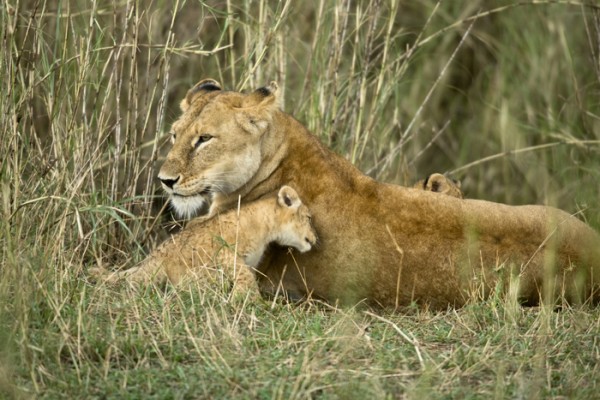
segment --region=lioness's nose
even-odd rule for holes
[[[171,189],[173,188],[174,184],[178,182],[180,178],[179,176],[174,179],[170,178],[165,178],[158,176],[159,180],[166,186]]]

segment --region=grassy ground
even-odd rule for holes
[[[93,397],[134,398],[357,398],[543,398],[564,396],[568,398],[593,398],[597,396],[600,372],[599,353],[600,323],[598,310],[566,310],[559,312],[523,308],[496,300],[474,304],[460,310],[441,313],[413,310],[402,315],[376,314],[363,310],[335,310],[322,305],[293,306],[263,303],[226,303],[223,296],[199,287],[169,293],[150,291],[143,293],[109,290],[78,283],[69,289],[73,298],[53,305],[48,294],[55,288],[37,288],[41,293],[35,303],[28,297],[27,309],[10,316],[10,322],[28,320],[15,327],[14,344],[5,353],[6,376],[5,389],[50,397],[89,398]]]
[[[170,217],[159,213],[163,204],[154,177],[165,153],[166,131],[178,114],[178,102],[194,81],[211,76],[230,88],[247,90],[276,79],[284,91],[284,106],[330,146],[374,177],[403,185],[437,170],[461,179],[467,196],[516,204],[537,203],[557,205],[600,227],[600,157],[600,13],[594,2],[562,1],[429,1],[319,2],[309,5],[288,1],[122,2],[25,0],[0,3],[0,202],[0,397],[133,398],[596,398],[600,384],[600,309],[585,308],[554,310],[522,308],[503,295],[443,313],[411,308],[395,314],[383,310],[339,309],[320,304],[292,306],[275,302],[230,302],[221,288],[192,287],[174,292],[97,286],[86,279],[89,266],[132,265],[165,236]]]

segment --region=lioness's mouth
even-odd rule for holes
[[[179,197],[183,198],[192,197],[196,197],[198,196],[205,197],[211,194],[212,193],[211,186],[208,186],[199,192],[194,194],[186,195],[174,192],[170,194],[174,197]]]

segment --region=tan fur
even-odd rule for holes
[[[381,183],[364,175],[343,158],[328,150],[295,119],[278,108],[276,84],[248,94],[216,90],[204,90],[201,83],[182,102],[183,115],[172,127],[177,138],[159,174],[162,179],[178,180],[168,191],[175,201],[177,194],[196,195],[212,202],[207,220],[218,212],[234,208],[240,195],[244,204],[277,191],[284,184],[293,186],[311,210],[320,240],[320,247],[308,253],[291,255],[283,250],[275,248],[268,252],[259,266],[259,284],[263,292],[275,292],[280,284],[291,298],[315,297],[334,303],[354,304],[358,302],[395,308],[412,302],[425,303],[434,308],[463,305],[473,293],[486,297],[492,289],[505,287],[508,282],[518,282],[518,294],[523,301],[536,304],[542,295],[554,300],[561,293],[569,301],[585,301],[594,291],[596,300],[600,277],[600,236],[587,225],[563,211],[543,206],[514,206],[469,199],[464,200],[431,192]],[[204,131],[216,137],[195,150],[193,145]],[[193,214],[196,210],[174,205],[183,214]]]
[[[310,212],[292,188],[283,185],[276,197],[269,197],[254,202],[243,207],[238,215],[237,210],[230,210],[202,224],[193,221],[181,232],[163,243],[145,260],[137,266],[121,272],[117,272],[105,277],[105,281],[112,282],[126,280],[133,283],[162,284],[168,280],[174,284],[178,284],[186,277],[215,281],[220,280],[234,283],[234,290],[240,293],[245,293],[254,291],[258,294],[254,273],[256,267],[268,245],[273,242],[298,249],[301,252],[309,251],[316,241],[316,234],[312,228]]]
[[[435,192],[458,198],[463,198],[463,194],[461,190],[461,185],[460,181],[455,180],[438,173],[433,173],[426,178],[418,181],[413,185],[414,188],[423,190],[428,191]]]

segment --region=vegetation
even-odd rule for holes
[[[17,398],[444,398],[596,398],[600,385],[600,310],[596,308],[521,308],[510,295],[475,300],[462,309],[437,313],[413,307],[394,314],[390,310],[342,309],[317,303],[295,306],[274,302],[230,301],[227,290],[194,286],[179,291],[102,286],[88,280],[87,268],[133,265],[166,235],[171,223],[154,177],[165,153],[169,125],[178,115],[178,103],[193,82],[212,76],[231,89],[250,90],[276,79],[284,91],[284,109],[306,124],[320,139],[373,177],[404,185],[437,170],[461,179],[466,196],[515,204],[534,203],[557,205],[600,227],[600,162],[600,7],[593,1],[529,0],[417,1],[337,1],[305,2],[254,0],[235,1],[86,1],[8,0],[0,3],[0,204],[0,397]]]

